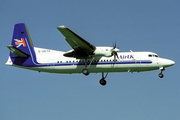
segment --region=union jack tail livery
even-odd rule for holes
[[[10,51],[9,57],[10,57],[13,64],[15,65],[28,66],[34,63],[32,61],[33,56],[32,58],[33,55],[35,59],[35,56],[33,44],[30,37],[28,30],[25,24],[23,23],[19,23],[14,25],[14,31],[13,33],[11,45],[7,46],[11,52]]]
[[[22,44],[25,48],[26,46],[26,44],[24,38],[21,38],[21,40],[15,39],[13,40],[17,41],[15,43],[17,46],[17,48],[21,46]]]

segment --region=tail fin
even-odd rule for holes
[[[31,66],[33,62],[33,59],[31,58],[35,58],[35,54],[32,41],[29,34],[28,30],[25,24],[23,23],[19,23],[14,25],[14,31],[13,33],[11,45],[7,46],[8,48],[11,52],[10,52],[9,56],[11,60],[10,62],[11,62],[16,65],[27,66]],[[5,63],[8,64],[8,63],[9,62]]]

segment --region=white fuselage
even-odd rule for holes
[[[89,59],[87,59],[87,66],[89,70],[91,73],[108,72],[134,72],[147,71],[154,70],[158,69],[162,67],[168,67],[174,64],[174,61],[158,57],[156,53],[150,52],[118,52],[118,57],[120,58],[116,60],[118,61],[114,61],[114,57],[108,57],[96,56]],[[66,52],[60,51],[59,51],[34,47],[35,52],[36,56],[36,60],[37,62],[34,67],[25,67],[21,66],[13,65],[10,58],[8,60],[6,64],[27,69],[34,70],[42,72],[57,73],[82,73],[82,71],[85,67],[85,59],[79,59],[67,57],[62,56]]]

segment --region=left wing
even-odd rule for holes
[[[65,39],[68,43],[74,50],[74,51],[66,53],[65,52],[65,56],[70,57],[76,57],[80,56],[82,57],[86,57],[90,54],[95,51],[96,47],[92,45],[88,42],[69,29],[67,27],[63,26],[60,26],[56,28],[62,33],[65,38]]]

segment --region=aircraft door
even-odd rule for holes
[[[141,67],[141,58],[139,57],[137,57],[135,61],[135,66],[137,67]]]
[[[55,62],[55,60],[53,59],[49,59],[47,65],[49,67],[54,68]]]
[[[158,58],[156,58],[157,65],[159,65]]]

